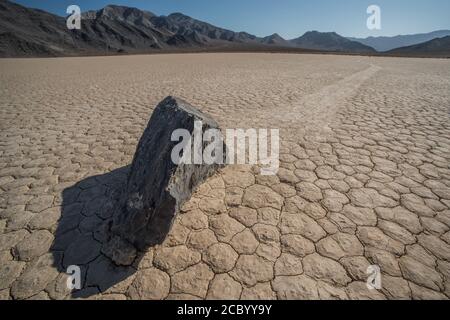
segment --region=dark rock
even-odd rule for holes
[[[128,241],[123,237],[118,235],[114,235],[107,240],[106,244],[102,248],[102,252],[119,266],[128,266],[132,265],[135,260],[137,256],[137,251],[134,245]]]
[[[120,265],[129,265],[137,254],[132,248],[143,251],[150,246],[162,243],[170,230],[174,219],[181,207],[190,197],[195,188],[218,169],[224,161],[224,153],[215,153],[215,163],[210,165],[204,164],[175,163],[171,158],[173,148],[181,143],[178,141],[172,141],[172,133],[178,129],[186,129],[193,137],[196,122],[201,121],[202,125],[201,129],[202,133],[209,129],[219,129],[218,124],[212,119],[191,106],[186,102],[176,98],[168,97],[157,106],[139,143],[128,177],[127,185],[118,209],[114,214],[110,229],[109,240],[103,248],[102,252]],[[220,133],[220,140],[213,142],[219,144],[222,150],[226,150]],[[204,141],[201,146],[206,146]]]

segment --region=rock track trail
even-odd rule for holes
[[[380,67],[371,64],[368,68],[350,75],[345,78],[326,86],[315,92],[302,97],[297,101],[292,102],[290,108],[288,108],[282,113],[275,113],[273,116],[273,124],[281,127],[303,129],[303,135],[310,135],[313,133],[318,136],[330,133],[329,123],[333,121],[340,107],[344,105],[344,101],[352,98],[361,85],[381,69]]]
[[[350,57],[326,55],[246,54],[187,54],[124,57],[0,60],[0,299],[360,299],[450,299],[450,64],[449,60]],[[117,267],[101,254],[101,223],[112,214],[111,204],[122,186],[138,140],[155,105],[167,95],[178,95],[216,118],[223,128],[280,128],[280,169],[276,176],[261,176],[251,166],[228,166],[202,184],[180,214],[165,242],[142,254],[132,267]],[[81,266],[83,290],[67,291],[65,271],[69,265]],[[382,289],[368,291],[366,270],[372,264],[381,268]]]

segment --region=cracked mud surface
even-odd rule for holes
[[[91,58],[0,60],[0,282],[0,299],[59,299],[76,298],[109,299],[449,299],[450,292],[450,60],[351,57],[324,55],[242,54],[190,54]],[[229,166],[201,185],[178,217],[164,244],[150,249],[131,267],[115,267],[101,253],[101,224],[112,213],[111,200],[123,184],[137,144],[154,106],[169,94],[179,96],[214,117],[223,128],[281,128],[281,167],[277,176],[265,177],[249,166]],[[83,290],[72,293],[66,289],[66,268],[73,264],[81,266]],[[366,268],[374,264],[379,265],[382,273],[382,290],[368,290]]]

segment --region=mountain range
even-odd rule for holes
[[[375,53],[376,50],[369,46],[360,43],[355,41],[350,40],[341,36],[334,32],[325,32],[311,31],[306,33],[302,36],[298,38],[289,41],[296,46],[302,48],[307,49],[332,51],[343,52],[366,53]]]
[[[422,57],[426,56],[427,57],[434,57],[432,56],[442,57],[443,56],[450,57],[450,35],[445,37],[439,38],[428,41],[427,42],[405,47],[394,49],[389,51],[388,54],[392,55],[405,56],[403,55]]]
[[[390,37],[379,37],[357,38],[348,38],[351,40],[356,41],[371,47],[380,52],[386,52],[397,48],[410,46],[430,41],[431,40],[448,36],[450,36],[450,30],[441,30],[433,32],[419,34],[405,35],[401,35]]]
[[[192,18],[181,13],[174,13],[167,16],[159,16],[151,12],[125,6],[109,5],[97,11],[89,11],[82,13],[82,24],[80,30],[68,30],[65,18],[37,9],[27,8],[6,0],[0,0],[0,57],[54,56],[63,56],[101,54],[134,53],[211,50],[246,50],[269,51],[274,50],[336,52],[367,54],[377,54],[376,50],[366,41],[343,37],[333,32],[310,31],[295,39],[287,40],[276,34],[265,37],[258,37],[245,32],[235,32]]]

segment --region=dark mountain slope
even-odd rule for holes
[[[244,32],[235,32],[217,27],[205,22],[200,21],[180,13],[175,13],[168,16],[155,17],[152,21],[157,29],[165,30],[178,35],[190,35],[194,32],[211,40],[235,42],[252,42],[256,43],[258,38],[257,37]]]
[[[441,30],[428,33],[407,35],[400,35],[392,37],[379,37],[357,38],[347,38],[353,41],[357,41],[361,43],[372,47],[378,51],[383,52],[391,50],[402,47],[409,46],[422,43],[438,38],[444,37],[450,35],[450,30]]]
[[[450,58],[450,35],[445,37],[439,38],[419,44],[395,49],[388,52],[388,54],[393,55],[411,56],[430,57],[446,57]]]
[[[5,56],[50,55],[56,55],[68,50],[75,50],[74,44],[71,36],[66,27],[65,21],[63,18],[35,9],[29,9],[7,1],[0,1],[0,55]]]

